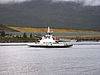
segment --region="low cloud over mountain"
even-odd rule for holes
[[[70,1],[74,2],[81,3],[84,5],[96,6],[100,5],[100,0],[52,0],[55,1]]]
[[[100,0],[50,0],[48,1],[59,2],[57,1],[63,2],[61,1],[66,2],[67,1],[80,3],[84,5],[96,6],[100,5]],[[16,3],[20,3],[28,1],[39,1],[37,0],[0,0],[0,4],[6,4],[10,3],[8,4]],[[44,0],[47,1],[49,0]]]
[[[0,4],[8,4],[17,3],[21,3],[27,1],[32,1],[30,0],[0,0]]]

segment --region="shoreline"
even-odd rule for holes
[[[0,37],[0,43],[21,43],[34,42],[38,41],[38,40],[42,38],[40,37],[34,37],[30,38],[30,37],[25,38],[21,37]],[[86,36],[82,37],[78,37],[76,36],[70,37],[66,36],[68,37],[55,37],[60,41],[66,41],[67,40],[72,41],[70,40],[74,41],[73,40],[78,42],[83,41],[95,41],[93,42],[97,41],[96,42],[100,41],[100,37],[84,37]]]
[[[82,42],[69,42],[67,43],[72,43],[74,45],[100,45],[100,40],[99,42],[95,42],[91,41],[92,42],[86,41]],[[29,43],[0,43],[0,46],[28,46],[28,44],[33,44],[31,42]]]

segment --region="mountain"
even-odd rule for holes
[[[80,4],[73,2],[53,2],[50,0],[33,0],[31,1],[17,4],[0,4],[0,24],[4,24],[9,26],[13,26],[28,27],[43,27],[41,28],[49,26],[52,28],[59,28],[70,29],[87,30],[100,30],[100,6],[84,6]]]

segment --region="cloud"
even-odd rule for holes
[[[81,3],[84,5],[97,6],[99,5],[100,7],[100,0],[51,0],[56,2],[57,1],[69,1]]]
[[[80,3],[84,5],[97,6],[99,5],[100,7],[100,0],[50,0],[54,2],[63,1],[70,1]],[[0,0],[0,4],[7,4],[20,3],[27,1],[38,1],[36,0]],[[44,0],[46,1],[48,0]],[[40,0],[40,1],[41,1],[42,0]]]
[[[21,3],[27,1],[32,1],[30,0],[0,0],[0,4],[8,4],[17,3]]]

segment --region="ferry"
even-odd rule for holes
[[[69,44],[65,42],[59,42],[59,40],[58,40],[53,36],[53,32],[50,31],[50,27],[48,27],[48,32],[47,30],[46,35],[43,36],[38,42],[29,44],[28,46],[30,47],[34,47],[47,48],[65,48],[73,46],[73,44],[70,44],[69,42]]]

